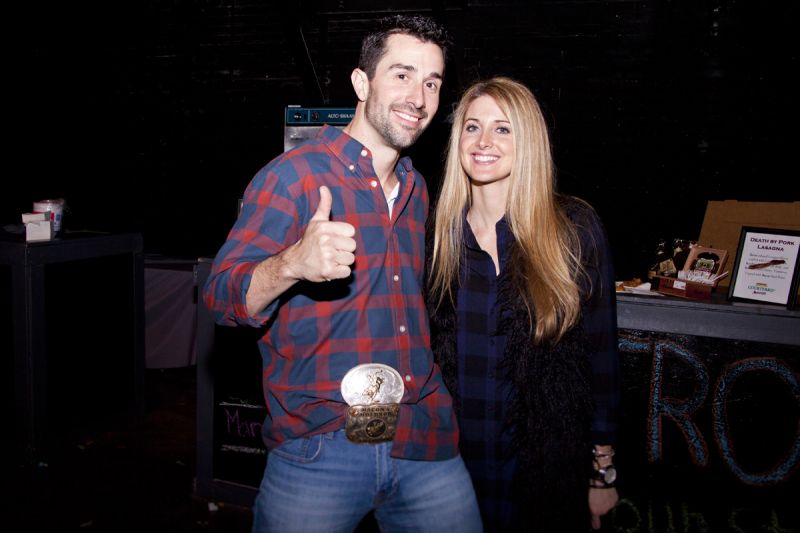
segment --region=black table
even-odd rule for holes
[[[130,295],[117,301],[133,303],[132,309],[125,308],[120,315],[119,328],[125,333],[119,336],[119,350],[109,349],[109,355],[132,354],[132,360],[125,363],[129,382],[124,386],[133,391],[132,397],[123,399],[135,413],[142,414],[145,406],[144,387],[144,317],[143,248],[141,235],[137,233],[111,234],[85,232],[65,233],[62,237],[49,241],[27,243],[17,235],[0,234],[0,265],[5,265],[10,273],[10,290],[11,296],[17,439],[25,462],[29,464],[40,460],[48,434],[48,389],[47,368],[56,350],[48,344],[48,329],[55,326],[52,310],[48,313],[48,278],[53,272],[53,265],[118,256],[131,268],[118,269],[117,273],[104,272],[105,278],[109,275],[115,276],[114,283],[107,287],[94,287],[99,291],[106,291],[107,297],[97,302],[97,313],[110,314],[114,312],[115,295]],[[92,316],[78,318],[85,326],[74,334],[84,342],[92,342]],[[81,354],[58,353],[59,357],[80,357]],[[70,305],[64,305],[64,313],[70,313]]]
[[[728,302],[723,293],[713,293],[711,300],[696,300],[667,296],[643,296],[627,293],[617,293],[617,312],[619,329],[629,329],[758,342],[774,343],[800,346],[800,310],[791,310],[781,306],[767,304]]]

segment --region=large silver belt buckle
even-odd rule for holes
[[[342,380],[341,387],[342,396],[349,406],[346,412],[346,435],[349,440],[356,443],[373,443],[390,441],[394,438],[399,412],[399,404],[404,392],[404,385],[400,374],[392,367],[376,363],[357,365],[349,370]]]

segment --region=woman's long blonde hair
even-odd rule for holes
[[[460,162],[459,143],[468,107],[478,97],[486,95],[492,98],[510,121],[514,139],[516,156],[513,164],[505,210],[507,222],[516,241],[515,254],[508,259],[520,275],[514,282],[524,285],[523,296],[532,320],[530,325],[535,343],[557,342],[580,318],[581,296],[576,279],[582,273],[576,232],[556,198],[554,171],[546,123],[535,97],[527,87],[509,78],[497,77],[471,85],[464,93],[455,112],[447,153],[445,171],[436,207],[432,262],[428,280],[434,307],[438,307],[446,298],[455,303],[453,291],[459,280],[459,268],[464,257],[463,227],[464,219],[462,212],[472,204],[470,182]]]

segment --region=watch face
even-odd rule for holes
[[[600,471],[603,477],[603,481],[607,484],[610,484],[615,482],[617,475],[615,467],[612,465],[608,465],[605,469],[601,469]]]

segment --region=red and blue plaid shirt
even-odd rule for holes
[[[278,157],[258,172],[245,192],[242,212],[214,261],[204,297],[218,324],[264,327],[259,346],[263,361],[263,388],[268,414],[262,431],[268,449],[290,439],[343,429],[346,404],[340,392],[341,379],[350,368],[363,363],[383,363],[400,372],[405,386],[392,453],[394,457],[419,460],[440,460],[457,456],[458,433],[451,400],[431,353],[428,318],[422,295],[425,222],[430,201],[423,177],[414,169],[409,158],[402,158],[394,168],[401,187],[391,216],[368,149],[336,128],[324,127],[317,137]],[[355,263],[351,277],[326,283],[299,282],[255,317],[246,314],[245,297],[254,268],[262,261],[298,241],[319,204],[319,186],[327,185],[333,196],[331,220],[347,222],[356,227]]]

